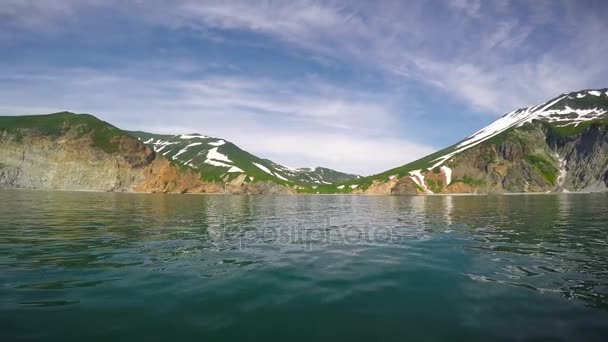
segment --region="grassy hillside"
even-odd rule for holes
[[[302,168],[298,169],[290,168],[256,156],[223,139],[205,136],[197,134],[173,135],[154,134],[140,131],[128,132],[177,165],[198,170],[204,179],[215,181],[227,181],[244,174],[247,182],[269,181],[298,188],[313,190],[313,186],[358,178],[357,175],[348,174],[325,168]]]
[[[117,149],[117,145],[111,141],[112,139],[119,136],[126,136],[127,133],[114,126],[91,115],[87,114],[77,114],[69,112],[60,112],[51,114],[41,115],[13,116],[0,116],[0,131],[6,132],[13,135],[18,139],[22,138],[24,134],[36,134],[57,137],[62,135],[71,130],[75,130],[78,137],[91,134],[93,146],[97,147],[108,153],[114,153]]]

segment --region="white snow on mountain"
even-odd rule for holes
[[[601,96],[601,91],[593,90],[583,92],[579,92],[574,96],[568,94],[564,94],[550,101],[534,106],[513,111],[505,115],[467,138],[456,146],[454,150],[444,155],[433,160],[433,164],[427,169],[432,169],[441,165],[457,154],[481,143],[513,127],[519,127],[534,120],[539,120],[547,122],[562,122],[567,123],[563,126],[573,124],[576,126],[582,122],[592,120],[604,115],[608,112],[604,109],[598,108],[591,108],[579,109],[566,106],[562,109],[549,109],[566,98],[573,99],[580,99],[584,98],[589,94],[595,96]],[[608,90],[606,94],[608,97]]]
[[[196,143],[192,143],[188,145],[187,145],[172,157],[173,160],[176,160],[178,156],[186,152],[187,152],[188,148],[190,147],[202,145],[201,141]]]
[[[422,170],[416,170],[409,172],[410,177],[414,182],[417,185],[421,188],[426,192],[429,193],[431,192],[427,187],[424,180],[424,175],[422,174]]]
[[[314,168],[300,168],[288,167],[265,160],[257,162],[243,160],[242,156],[232,149],[226,151],[220,152],[221,147],[229,143],[226,140],[197,134],[178,134],[170,136],[163,136],[141,139],[142,142],[147,139],[144,143],[150,146],[157,152],[181,164],[197,168],[201,167],[202,163],[218,167],[228,168],[228,173],[239,172],[245,172],[244,169],[248,169],[246,165],[250,162],[258,168],[270,175],[284,181],[293,182],[304,182],[320,184],[332,184],[331,182],[324,180],[328,177],[334,177],[333,173],[324,174],[326,170]],[[184,155],[189,155],[192,151],[198,156],[186,161]],[[233,160],[239,160],[236,166]],[[178,145],[172,148],[167,146]],[[198,167],[194,166],[195,163]]]
[[[206,159],[204,162],[204,163],[215,166],[231,168],[234,166],[225,163],[210,159]]]
[[[549,102],[539,105],[514,111],[507,114],[467,138],[456,146],[455,150],[443,156],[437,158],[433,160],[434,164],[428,169],[432,169],[441,165],[455,155],[495,136],[513,127],[520,126],[527,122],[530,122],[546,110],[565,98],[567,95],[563,95]]]
[[[197,135],[196,134],[192,135],[180,135],[179,138],[182,139],[186,140],[199,138],[200,139],[206,139],[210,137],[202,135]]]
[[[447,186],[451,183],[452,171],[449,167],[443,166],[442,165],[440,169],[441,169],[445,175],[446,179],[446,186]]]
[[[288,179],[279,174],[280,173],[275,172],[274,175],[280,179],[285,181],[289,181]]]
[[[226,172],[231,173],[240,172],[244,172],[243,170],[235,166],[233,166]]]
[[[608,112],[602,109],[597,108],[587,109],[573,109],[569,106],[565,106],[565,108],[561,110],[548,110],[538,115],[539,119],[541,116],[545,121],[552,122],[568,122],[568,124],[575,124],[575,126],[582,122],[598,118],[602,116]]]
[[[274,174],[265,166],[261,164],[255,163],[257,162],[252,162],[255,166],[259,168],[263,171],[269,174],[274,176]]]
[[[173,142],[157,140],[157,141],[153,143],[155,152],[160,152],[168,146],[177,144],[180,142]]]
[[[232,161],[225,155],[219,152],[217,147],[210,149],[207,154],[207,159],[211,159],[221,161],[232,163]]]

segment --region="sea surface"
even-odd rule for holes
[[[248,341],[456,341],[533,340],[606,341],[608,337],[608,194],[587,194],[415,197],[170,195],[0,190],[0,341]]]

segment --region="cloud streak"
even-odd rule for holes
[[[316,77],[293,84],[271,80],[240,78],[236,76],[212,76],[198,79],[178,80],[170,74],[144,78],[126,75],[102,73],[92,70],[76,70],[68,73],[58,70],[33,70],[0,77],[0,112],[7,114],[24,114],[53,112],[68,109],[73,111],[98,113],[101,118],[129,129],[146,130],[162,133],[183,133],[198,132],[231,140],[252,153],[284,163],[297,166],[311,166],[320,165],[365,174],[378,172],[432,152],[434,148],[428,145],[409,142],[402,137],[386,134],[398,118],[388,95],[376,95],[342,87]],[[12,104],[28,103],[26,107]]]
[[[105,119],[124,126],[166,132],[197,131],[230,139],[259,155],[297,166],[316,161],[320,164],[359,173],[377,172],[420,157],[439,145],[416,127],[425,116],[442,119],[440,125],[452,120],[469,119],[470,131],[478,130],[479,122],[519,107],[541,102],[562,92],[583,88],[604,87],[608,78],[606,24],[607,5],[602,1],[506,1],[452,0],[427,4],[417,1],[354,2],[305,0],[289,1],[210,1],[176,0],[169,6],[163,1],[74,0],[24,1],[6,0],[0,8],[0,47],[17,61],[5,67],[0,78],[0,109],[9,114],[67,109],[98,113]],[[19,53],[41,43],[47,47],[29,53],[35,56],[47,53],[64,56],[59,62],[38,58],[39,65],[21,65]],[[434,106],[421,108],[421,104],[440,104],[448,112],[437,114]],[[68,50],[74,46],[76,54],[59,54],[58,42]],[[454,141],[470,132],[451,132]],[[467,115],[460,118],[459,105],[468,109]]]
[[[299,1],[292,3],[270,1],[253,4],[249,2],[209,2],[181,1],[171,25],[188,25],[192,27],[251,31],[268,35],[286,43],[343,61],[355,61],[395,75],[409,77],[438,86],[447,93],[469,104],[475,109],[495,114],[542,100],[565,90],[602,85],[608,73],[608,68],[599,57],[607,55],[608,44],[600,44],[608,27],[604,18],[607,7],[600,2],[589,2],[586,7],[597,11],[582,11],[579,3],[536,2],[522,3],[507,1],[494,4],[475,1],[447,1],[445,6],[423,7],[417,2],[385,2],[358,7],[342,2]],[[436,22],[430,11],[436,9],[442,14]]]

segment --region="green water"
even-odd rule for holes
[[[0,341],[164,341],[199,340],[332,341],[535,340],[606,340],[608,325],[608,194],[564,195],[419,197],[153,195],[0,190]]]

